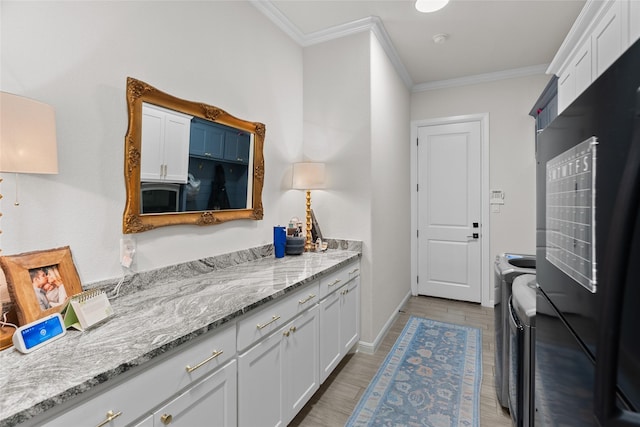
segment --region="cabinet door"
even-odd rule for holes
[[[189,150],[190,155],[208,158],[223,158],[223,152],[225,132],[221,129],[203,121],[194,119],[191,124],[191,130]]]
[[[191,116],[186,115],[149,104],[143,104],[142,109],[141,153],[141,181],[156,182],[186,183],[188,175],[189,147]]]
[[[289,326],[283,333],[285,386],[285,414],[287,424],[297,414],[319,388],[319,310],[317,304],[292,321]]]
[[[186,183],[188,175],[189,149],[190,129],[190,120],[189,118],[167,113],[165,121],[164,155],[165,173],[163,178],[165,182],[180,183]]]
[[[225,138],[224,155],[224,159],[245,164],[249,162],[250,141],[250,135],[245,132],[237,131],[239,132],[226,132]]]
[[[360,277],[357,277],[338,291],[341,297],[340,331],[343,356],[347,354],[350,349],[358,342],[360,335],[359,333],[360,329],[360,303]]]
[[[612,2],[611,8],[607,11],[598,24],[592,34],[594,80],[600,75],[621,55],[623,42],[622,33],[621,0],[617,0]]]
[[[633,45],[640,37],[640,1],[629,1],[628,4],[629,9],[628,13],[629,17],[629,46]]]
[[[575,80],[573,72],[573,69],[570,67],[562,73],[559,77],[558,82],[558,114],[562,112],[575,98]]]
[[[283,391],[282,380],[283,376],[282,329],[272,335],[239,356],[238,361],[238,425],[249,427],[261,426],[268,427],[280,426],[284,425],[284,419],[282,411],[283,405]]]
[[[573,62],[574,88],[574,98],[583,92],[592,82],[592,65],[591,42],[588,38],[581,48],[577,53]]]
[[[141,181],[159,181],[162,179],[164,159],[163,147],[164,129],[164,120],[163,115],[159,110],[143,105],[142,112],[141,152],[145,154],[141,156]]]
[[[203,426],[207,425],[214,426],[236,426],[236,395],[237,391],[236,370],[236,361],[233,360],[213,374],[191,387],[154,413],[154,426],[170,425],[180,427]]]
[[[342,357],[342,347],[340,337],[340,314],[341,300],[339,292],[334,292],[321,301],[319,306],[320,314],[320,379],[323,383],[340,361]]]

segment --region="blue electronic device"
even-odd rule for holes
[[[60,338],[66,334],[66,329],[62,318],[60,314],[56,313],[19,327],[14,333],[13,338],[14,347],[19,351],[23,353],[29,353],[55,340]]]

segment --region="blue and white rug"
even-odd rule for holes
[[[480,386],[482,377],[482,342],[480,329],[452,324],[411,316],[403,331],[365,392],[346,425],[350,426],[387,426],[456,427],[460,426],[479,427],[479,415]]]

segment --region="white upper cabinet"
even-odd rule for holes
[[[570,31],[546,72],[558,75],[558,114],[563,110],[579,95],[640,37],[640,0],[605,0],[603,1],[588,1]]]
[[[150,104],[143,103],[142,110],[141,161],[141,182],[186,183],[188,178],[189,146],[191,121],[192,116],[187,115]]]
[[[640,39],[640,1],[632,0],[627,3],[629,3],[629,46],[639,39]]]
[[[602,17],[596,26],[591,36],[593,55],[592,69],[595,78],[602,74],[621,54],[623,50],[623,44],[626,49],[627,38],[623,37],[622,24],[625,19],[621,16],[623,0],[613,1],[610,7]]]
[[[576,96],[584,91],[592,82],[592,52],[590,40],[586,40],[578,51],[573,62],[574,85],[573,92]]]

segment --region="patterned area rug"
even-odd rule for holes
[[[452,324],[411,316],[403,331],[365,392],[346,426],[385,426],[436,427],[479,426],[479,406],[482,371],[482,342],[480,329]]]

